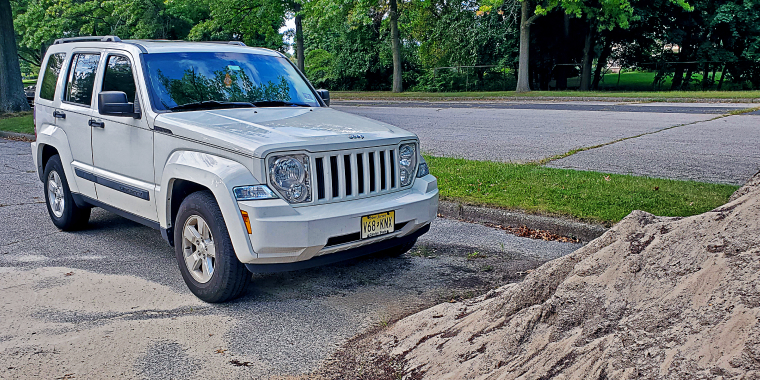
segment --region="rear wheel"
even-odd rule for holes
[[[68,185],[67,181],[59,155],[53,155],[48,161],[45,167],[44,176],[44,190],[48,212],[55,226],[62,230],[67,231],[75,230],[83,228],[88,222],[92,210],[88,207],[78,207],[75,203]]]
[[[212,303],[223,302],[236,298],[242,293],[250,281],[251,274],[237,258],[232,245],[225,222],[213,194],[207,191],[201,191],[190,194],[180,205],[174,227],[175,254],[183,278],[191,292],[204,301]]]

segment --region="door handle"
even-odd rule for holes
[[[95,119],[90,119],[88,124],[92,127],[103,128],[104,128],[104,122],[100,121],[96,121]]]
[[[56,118],[64,119],[66,118],[66,114],[63,112],[56,110],[53,113],[53,117]]]

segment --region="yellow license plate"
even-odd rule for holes
[[[395,211],[390,211],[388,212],[361,217],[361,239],[365,239],[374,237],[394,232],[395,218]]]

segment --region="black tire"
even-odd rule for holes
[[[237,258],[223,217],[217,202],[211,191],[198,191],[187,196],[180,205],[174,225],[175,254],[181,274],[190,291],[203,301],[211,303],[220,303],[239,297],[250,282],[251,274]],[[210,230],[214,247],[213,270],[209,279],[205,282],[198,281],[192,273],[185,260],[185,250],[198,252],[197,246],[185,247],[184,234],[185,227],[188,222],[196,221],[199,215]]]
[[[46,164],[44,172],[43,181],[44,191],[46,203],[49,214],[55,226],[62,230],[67,231],[82,229],[87,225],[91,211],[91,207],[78,207],[74,202],[59,155],[53,155]],[[55,199],[62,200],[62,203],[56,203],[56,210],[54,211],[50,197],[52,176],[58,176],[60,183],[60,191],[52,190],[59,195]],[[63,208],[62,212],[58,207]]]
[[[383,255],[390,257],[398,257],[409,251],[416,244],[417,238],[411,241],[388,249],[383,252]]]

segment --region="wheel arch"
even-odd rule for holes
[[[237,186],[260,184],[245,166],[238,162],[225,158],[205,153],[190,151],[176,151],[170,156],[164,168],[161,181],[162,196],[157,197],[157,206],[162,234],[169,243],[173,244],[173,229],[177,212],[182,202],[188,195],[198,191],[208,190],[214,195],[224,218],[236,254],[241,262],[248,262],[257,257],[251,246],[249,238],[237,202],[234,197],[233,188]]]
[[[78,193],[79,189],[77,183],[74,179],[74,173],[71,164],[73,157],[68,142],[68,136],[64,130],[54,125],[47,125],[38,131],[36,142],[36,152],[34,152],[36,156],[37,172],[41,181],[44,181],[44,172],[46,164],[53,155],[58,154],[60,157],[70,190],[74,193]]]

